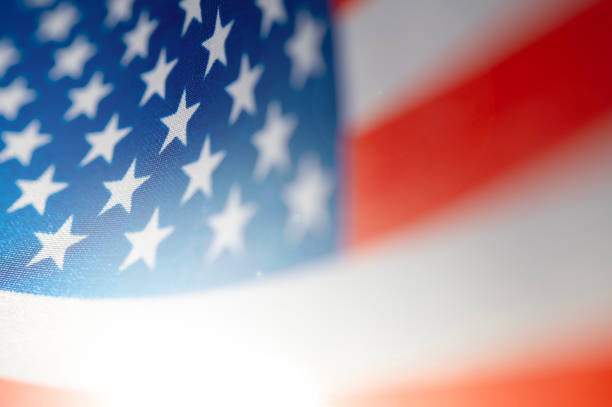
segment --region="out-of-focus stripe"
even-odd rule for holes
[[[612,403],[612,353],[608,352],[566,363],[557,363],[513,371],[477,374],[449,381],[428,383],[419,385],[409,384],[375,392],[357,394],[342,400],[339,405],[347,407],[446,407],[457,406],[488,407],[492,406],[503,407],[519,406],[528,407],[542,407],[546,406],[565,407],[609,407]]]
[[[412,104],[458,79],[508,54],[512,50],[559,23],[595,0],[518,0],[510,2],[499,0],[466,0],[459,2],[440,0],[419,1],[399,0],[365,0],[342,2],[336,10],[336,51],[341,123],[348,126],[368,124],[407,104]]]
[[[0,406],[15,407],[102,407],[101,400],[92,396],[88,396],[72,390],[61,390],[57,388],[46,387],[28,383],[22,383],[10,380],[0,379]]]
[[[361,3],[363,3],[368,0],[330,0],[330,5],[334,11],[338,13],[342,12],[346,12],[352,7],[356,7]]]
[[[578,134],[580,128],[612,109],[612,53],[602,51],[612,48],[612,38],[609,34],[609,23],[612,19],[612,2],[604,1],[592,6],[557,28],[480,73],[417,106],[400,112],[387,120],[372,127],[360,129],[362,135],[346,142],[349,152],[347,176],[349,180],[346,202],[350,207],[348,214],[349,240],[358,243],[420,219],[488,181],[548,151]]]

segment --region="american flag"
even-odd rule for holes
[[[0,24],[0,407],[186,406],[347,407],[546,405],[611,406],[612,356],[612,176],[612,2],[607,0],[427,0],[15,0],[3,2]]]

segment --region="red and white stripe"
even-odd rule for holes
[[[503,2],[485,0],[409,2],[400,0],[343,0],[335,4],[343,135],[343,170],[344,254],[304,266],[287,276],[209,293],[136,300],[83,300],[0,292],[0,325],[3,331],[0,365],[0,404],[13,406],[86,404],[127,405],[383,406],[416,405],[609,405],[612,394],[608,384],[612,379],[612,147],[612,1],[561,0]]]

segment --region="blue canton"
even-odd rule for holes
[[[0,45],[0,289],[47,295],[89,297],[143,296],[204,289],[260,279],[290,270],[293,266],[333,252],[337,245],[336,107],[332,50],[332,29],[326,0],[177,0],[123,0],[91,1],[21,0],[2,5]]]

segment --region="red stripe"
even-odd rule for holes
[[[612,354],[602,358],[600,354],[600,359],[594,361],[544,367],[505,374],[488,375],[471,377],[444,383],[402,387],[355,396],[342,400],[338,406],[353,407],[398,407],[402,406],[427,407],[448,407],[455,406],[488,407],[492,406],[501,407],[509,406],[540,407],[552,406],[559,407],[581,406],[586,407],[607,407],[612,405]]]
[[[487,69],[415,107],[406,108],[372,128],[356,129],[357,136],[348,140],[348,207],[349,242],[358,243],[422,219],[478,187],[558,146],[576,135],[581,128],[612,109],[612,36],[609,28],[612,23],[612,1],[601,1],[588,8],[560,26]]]
[[[368,0],[330,0],[330,6],[335,12],[339,12],[343,13],[360,3],[367,1]]]
[[[54,388],[49,388],[32,384],[19,383],[14,381],[0,379],[0,406],[21,407],[92,407],[101,406],[103,402],[73,391],[66,391]]]

